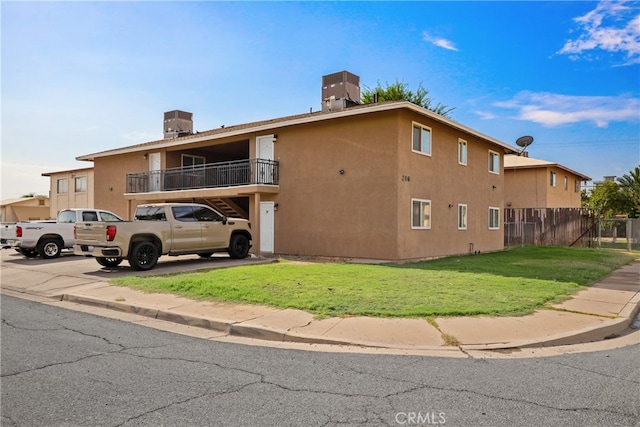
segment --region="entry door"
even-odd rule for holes
[[[161,153],[149,153],[149,191],[161,191],[162,188],[161,183],[162,172],[161,171]]]
[[[260,251],[266,253],[274,253],[274,218],[275,204],[272,200],[267,202],[260,202]]]
[[[274,160],[274,135],[263,136],[257,137],[257,158],[270,161]],[[259,184],[270,184],[274,183],[274,168],[272,164],[260,162],[255,169],[255,182]]]
[[[274,160],[274,142],[273,144],[274,135],[267,135],[263,136],[257,137],[257,156],[259,159]]]

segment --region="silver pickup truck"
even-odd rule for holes
[[[161,255],[171,255],[197,254],[202,257],[209,257],[215,252],[227,252],[233,258],[247,258],[251,244],[251,227],[248,220],[237,218],[229,218],[209,206],[198,204],[176,203],[145,204],[137,207],[134,220],[114,223],[104,222],[78,222],[75,227],[75,237],[74,254],[95,257],[98,263],[105,267],[116,267],[125,258],[134,270],[149,270],[153,268]]]

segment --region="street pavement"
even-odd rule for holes
[[[569,300],[526,316],[514,317],[465,317],[435,318],[435,325],[423,319],[396,319],[357,317],[314,319],[313,315],[303,311],[260,306],[196,301],[169,294],[151,294],[109,284],[108,279],[129,275],[153,275],[273,262],[267,258],[248,258],[244,260],[232,260],[225,256],[217,256],[204,260],[197,257],[163,257],[155,269],[148,272],[135,272],[125,263],[116,269],[104,269],[92,259],[66,254],[55,260],[27,259],[12,250],[1,250],[0,255],[0,287],[3,293],[75,306],[79,305],[126,315],[125,319],[132,321],[148,320],[155,325],[160,322],[200,329],[206,338],[250,340],[252,344],[273,345],[280,343],[311,345],[326,345],[331,349],[351,349],[356,351],[437,354],[442,356],[463,357],[473,351],[503,353],[521,352],[525,355],[535,355],[542,347],[567,352],[567,346],[589,343],[587,350],[640,343],[637,315],[640,309],[640,259],[623,267],[600,282],[576,294]],[[444,340],[453,336],[458,345],[448,345]]]

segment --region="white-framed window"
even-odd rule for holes
[[[574,191],[575,193],[579,193],[581,190],[581,185],[579,180],[574,180]]]
[[[412,138],[412,151],[423,154],[431,156],[431,129],[417,123],[413,123]]]
[[[193,167],[204,165],[206,161],[206,158],[202,156],[191,155],[187,154],[182,154],[181,160],[183,168],[187,167],[195,168]]]
[[[62,178],[57,180],[57,194],[64,194],[68,193],[68,179],[66,178]]]
[[[568,177],[566,176],[564,176],[564,189],[565,191],[568,190]]]
[[[467,205],[465,204],[458,204],[458,229],[461,230],[466,230],[467,228]]]
[[[491,173],[499,174],[500,172],[500,157],[499,153],[489,150],[489,156],[488,158],[489,166],[488,168]]]
[[[460,139],[458,141],[458,163],[461,165],[467,165],[467,141]]]
[[[75,191],[76,193],[83,192],[87,192],[87,176],[77,176],[79,177],[75,177]]]
[[[488,222],[490,231],[491,230],[495,230],[500,229],[500,208],[493,207],[489,207],[489,215]]]
[[[556,187],[556,173],[552,171],[550,173],[550,186],[552,187]]]
[[[411,229],[431,229],[431,201],[423,199],[411,199]]]

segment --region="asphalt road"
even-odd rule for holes
[[[613,350],[531,359],[482,359],[313,352],[253,346],[200,339],[3,295],[1,299],[1,368],[2,426],[348,426],[357,425],[390,426],[434,425],[461,426],[635,426],[640,418],[640,345]]]

